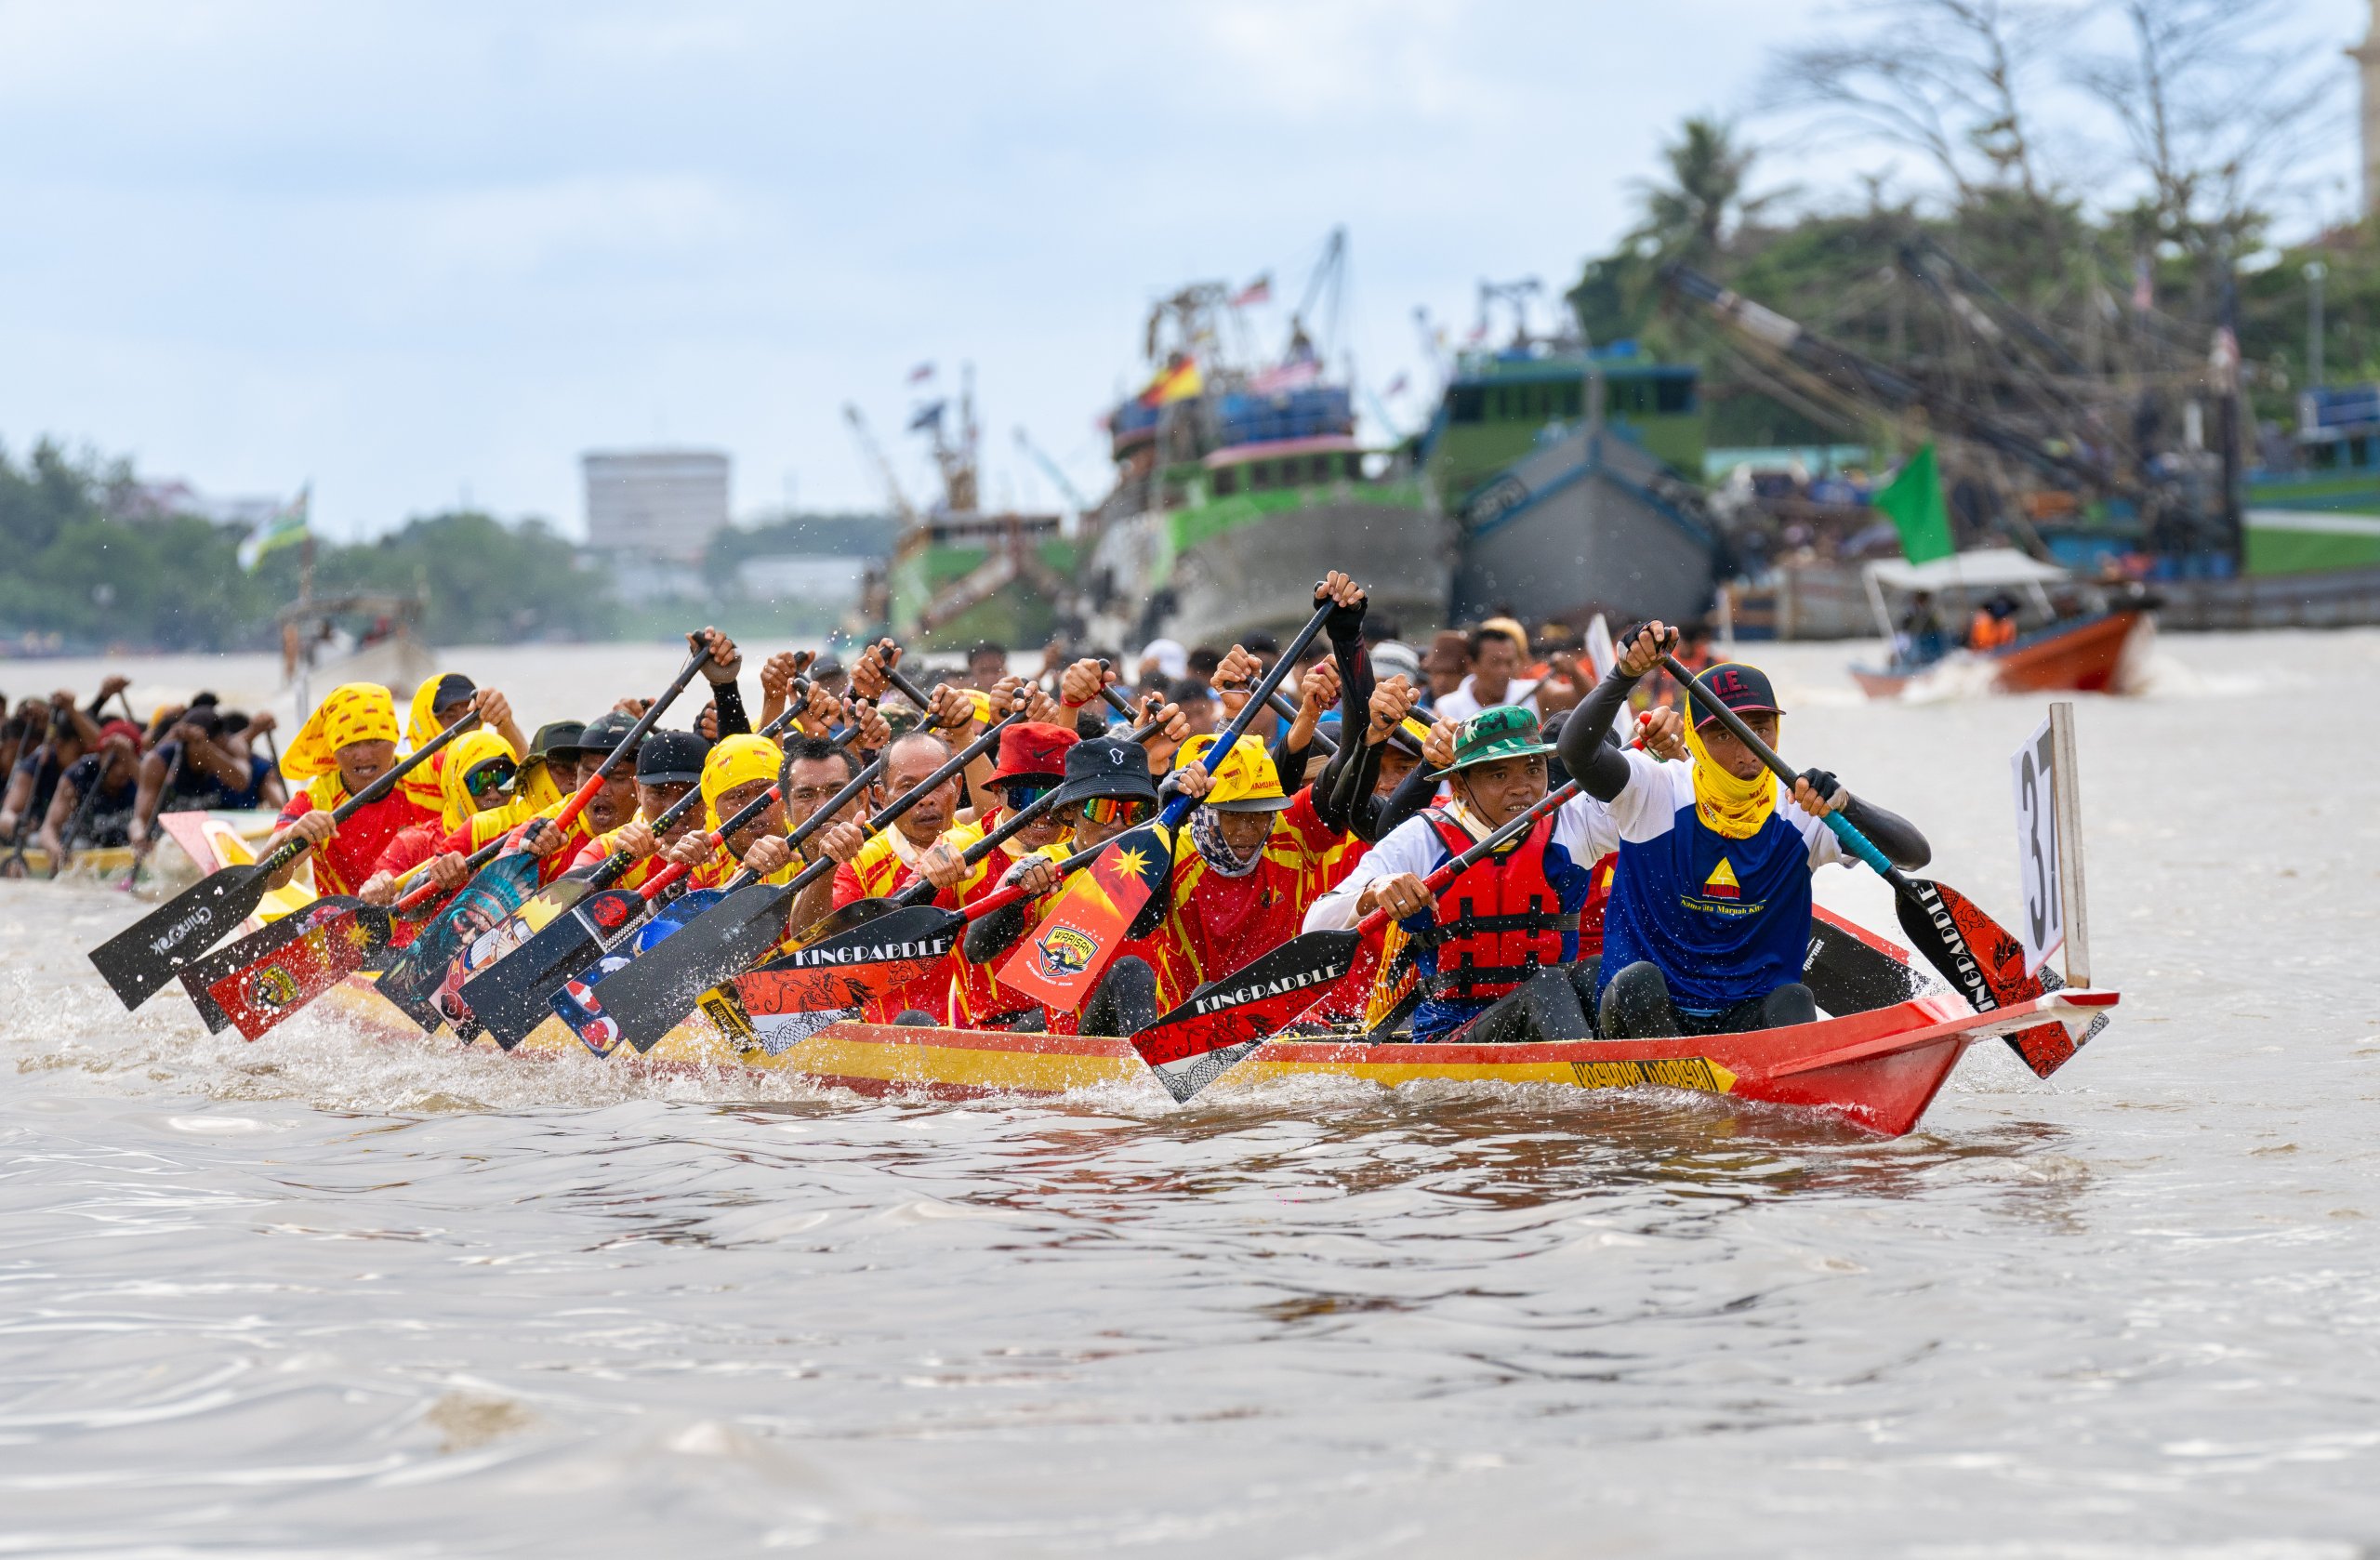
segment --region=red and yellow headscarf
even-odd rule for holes
[[[328,810],[346,799],[347,791],[337,762],[338,749],[353,744],[373,741],[395,742],[399,735],[392,697],[387,687],[370,683],[349,683],[336,688],[316,707],[282,757],[282,771],[291,781],[303,781],[314,807]],[[440,811],[443,802],[437,779],[416,769],[400,783],[400,790],[426,811]]]
[[[440,777],[443,827],[449,833],[483,813],[465,784],[472,770],[493,760],[516,757],[504,737],[483,727],[461,735],[443,750]],[[519,806],[518,799],[510,799],[484,814],[493,818],[506,814]],[[517,823],[536,810],[532,808],[511,820]]]

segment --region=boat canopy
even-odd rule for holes
[[[1906,592],[1995,588],[2067,582],[2072,577],[2068,570],[2034,559],[2014,549],[1989,549],[1961,553],[1915,565],[1898,558],[1871,561],[1862,571],[1871,582]]]

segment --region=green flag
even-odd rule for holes
[[[1919,449],[1904,465],[1890,483],[1872,496],[1871,506],[1893,520],[1907,559],[1916,564],[1952,555],[1956,551],[1939,480],[1935,445],[1929,443]]]
[[[252,572],[264,557],[280,549],[304,541],[310,534],[311,483],[307,483],[295,500],[254,530],[240,548],[240,560],[244,567]]]

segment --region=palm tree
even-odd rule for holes
[[[1748,197],[1745,187],[1758,152],[1737,139],[1732,123],[1699,115],[1686,118],[1677,138],[1662,147],[1662,156],[1669,168],[1668,181],[1641,181],[1643,218],[1627,241],[1647,258],[1706,269],[1725,253],[1743,225],[1778,197],[1778,192]]]

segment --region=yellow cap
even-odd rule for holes
[[[1263,743],[1253,735],[1243,735],[1212,769],[1212,784],[1203,804],[1226,812],[1279,812],[1290,806],[1290,800],[1284,795],[1276,765]],[[1214,735],[1195,736],[1183,746],[1178,762],[1184,766],[1198,761],[1218,740]]]

